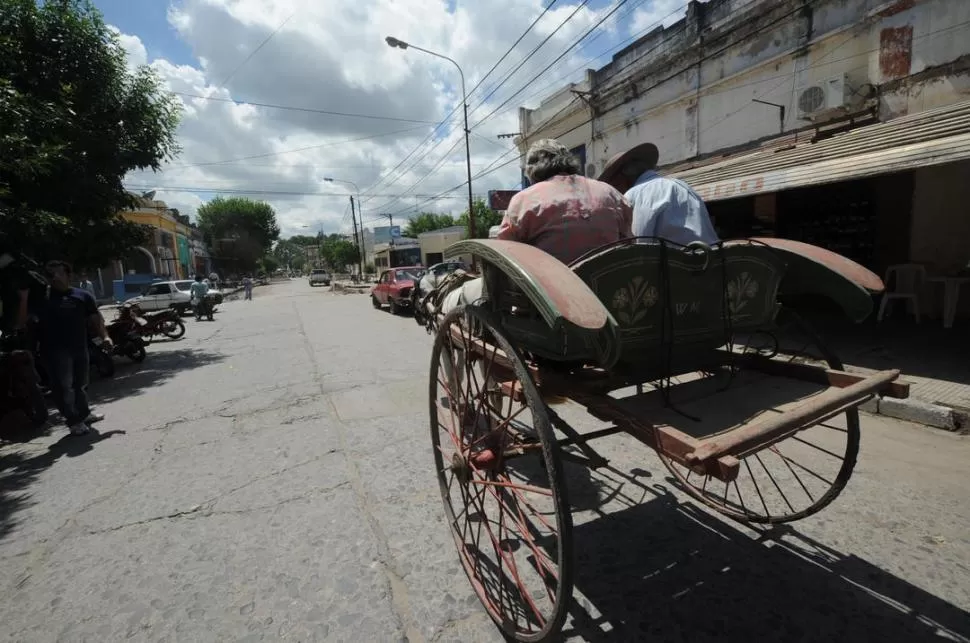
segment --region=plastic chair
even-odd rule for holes
[[[926,271],[924,265],[914,264],[896,264],[888,267],[885,277],[886,290],[883,296],[878,312],[877,321],[881,322],[886,312],[889,302],[895,300],[906,300],[908,307],[910,303],[917,323],[920,323],[919,293],[926,281]],[[889,289],[889,284],[893,282],[893,289]],[[891,282],[894,275],[895,281]]]

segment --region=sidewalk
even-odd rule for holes
[[[880,413],[952,430],[969,429],[967,418],[970,414],[970,334],[965,324],[957,323],[951,330],[943,329],[939,320],[925,319],[918,325],[911,319],[885,320],[879,325],[874,320],[854,325],[827,319],[812,319],[812,323],[846,364],[847,370],[864,371],[897,368],[902,371],[902,377],[911,384],[909,401],[886,400],[879,408]]]

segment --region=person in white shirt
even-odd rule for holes
[[[623,191],[633,207],[632,233],[638,237],[657,237],[683,245],[698,241],[711,245],[720,241],[703,200],[691,187],[681,180],[660,176],[656,170],[659,154],[657,147],[649,142],[635,147],[611,160],[599,179]]]

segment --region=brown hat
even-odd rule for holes
[[[609,184],[622,192],[626,192],[639,175],[648,170],[656,168],[659,158],[658,148],[653,143],[643,143],[615,156],[608,161],[598,180]]]

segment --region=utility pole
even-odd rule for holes
[[[358,258],[359,278],[363,279],[362,249],[361,240],[358,236],[357,222],[356,217],[354,196],[350,196],[350,200],[355,243],[357,250]]]

